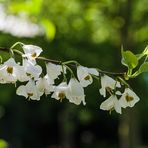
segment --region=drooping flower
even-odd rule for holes
[[[16,93],[18,95],[23,96],[30,99],[35,100],[40,100],[40,97],[44,94],[42,92],[38,91],[38,90],[36,86],[34,81],[30,79],[26,85],[22,85],[17,88]]]
[[[27,77],[28,81],[30,78],[35,78],[33,79],[37,80],[42,72],[42,70],[41,66],[37,65],[34,65],[33,63],[26,59],[23,59],[23,67],[25,71],[26,75],[27,73],[28,79]]]
[[[116,95],[111,95],[110,97],[103,102],[101,103],[100,108],[100,109],[110,111],[115,110],[116,112],[121,114],[121,106],[118,99],[117,99]]]
[[[59,74],[60,76],[62,72],[63,72],[62,67],[61,65],[57,65],[49,62],[46,64],[46,67],[47,73],[50,78],[54,80],[57,78],[58,78]],[[66,73],[66,69],[64,66],[64,73]]]
[[[129,88],[125,88],[125,90],[120,99],[119,100],[121,107],[125,108],[128,107],[133,107],[135,104],[136,103],[140,100],[138,96]]]
[[[101,95],[104,97],[106,97],[106,90],[111,91],[114,89],[115,89],[115,87],[121,88],[119,87],[121,87],[120,82],[116,81],[110,77],[106,75],[102,75],[104,76],[101,76],[101,89],[99,90]]]
[[[54,88],[53,84],[55,83],[50,79],[48,75],[46,75],[42,78],[39,78],[36,83],[36,85],[39,91],[43,93],[45,93],[45,95],[47,95],[51,93],[52,91],[53,93]]]
[[[23,45],[23,47],[22,47],[24,51],[25,55],[24,53],[23,57],[27,57],[29,61],[30,60],[32,63],[36,64],[36,63],[35,59],[39,56],[42,51],[43,51],[40,47],[32,45]]]
[[[68,87],[66,82],[63,82],[61,83],[57,86],[54,88],[54,92],[51,97],[51,98],[55,98],[56,100],[60,100],[61,101],[65,98],[66,98],[67,91]]]
[[[70,80],[68,86],[68,88],[66,96],[69,101],[70,102],[75,104],[78,105],[82,102],[84,106],[86,104],[85,99],[84,89],[78,81],[74,78],[73,78],[71,79]]]
[[[78,66],[77,69],[77,73],[78,79],[80,82],[80,83],[83,87],[87,87],[89,85],[93,82],[93,79],[91,75],[99,76],[99,72],[94,68],[89,68],[82,66]]]
[[[19,79],[20,81],[20,77],[24,72],[22,68],[19,64],[17,64],[13,58],[8,59],[6,62],[5,61],[3,65],[0,65],[0,82],[3,83],[14,83]]]

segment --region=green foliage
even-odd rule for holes
[[[121,61],[123,65],[127,66],[129,69],[134,69],[138,64],[138,58],[135,56],[137,55],[135,55],[130,51],[123,51],[122,49],[122,61]]]
[[[124,1],[116,1],[102,0],[98,1],[92,0],[94,1],[73,0],[70,1],[66,0],[61,1],[59,0],[54,0],[54,2],[51,0],[46,1],[42,0],[31,0],[27,1],[23,0],[15,0],[11,1],[9,0],[5,0],[6,4],[7,12],[15,14],[19,14],[23,13],[25,16],[29,17],[31,21],[36,22],[34,23],[42,24],[42,17],[49,20],[52,24],[50,26],[52,31],[53,29],[53,23],[56,27],[57,31],[61,33],[56,35],[62,38],[63,36],[72,42],[74,35],[77,41],[83,40],[95,43],[101,43],[106,41],[110,41],[113,43],[121,43],[120,32],[124,27],[126,20],[126,11],[128,11],[126,5],[127,3]],[[130,14],[134,21],[130,24],[130,31],[131,37],[134,41],[141,42],[147,39],[147,33],[146,33],[148,29],[147,25],[147,21],[143,15],[147,13],[147,0],[140,1],[136,0],[132,3],[133,8],[133,13]],[[45,27],[47,25],[43,24],[45,32],[47,31],[46,36],[49,40],[52,39],[54,33]],[[140,22],[144,22],[142,26]]]
[[[140,67],[138,73],[139,71],[139,74],[144,72],[148,72],[148,62],[143,63]]]
[[[148,47],[147,45],[143,52],[143,55],[148,55]]]
[[[134,78],[138,76],[140,74],[146,72],[148,72],[148,64],[147,60],[148,56],[148,45],[143,51],[142,53],[136,54],[136,55],[132,53],[133,52],[126,50],[128,51],[123,51],[123,49],[121,50],[122,56],[122,58],[121,62],[124,66],[128,67],[128,71],[125,75],[125,79],[128,80],[130,78]],[[144,61],[140,64],[139,69],[138,67],[138,65],[139,61],[144,57],[145,57]],[[137,69],[139,70],[135,71],[132,75],[133,69],[137,68]]]

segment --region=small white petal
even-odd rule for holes
[[[23,57],[27,57],[29,61],[30,60],[33,64],[37,64],[36,63],[35,59],[39,56],[42,51],[43,51],[40,47],[32,45],[25,45],[22,47],[25,53],[23,56]]]
[[[120,103],[123,108],[129,107],[133,107],[140,99],[139,98],[131,89],[127,88],[125,88],[125,90],[120,99],[119,100]]]
[[[51,97],[51,98],[55,98],[57,100],[61,100],[62,102],[62,98],[63,100],[66,96],[66,92],[68,88],[67,83],[65,82],[60,83],[59,85],[55,87],[54,92]]]
[[[70,81],[68,85],[68,90],[66,96],[69,101],[70,102],[75,104],[78,105],[79,105],[82,101],[84,106],[86,104],[85,99],[84,89],[81,85],[76,79],[72,78],[71,80],[70,78]]]
[[[61,74],[63,71],[62,72],[62,67],[63,66],[50,63],[47,63],[46,65],[47,73],[50,78],[54,80],[57,78],[58,78],[59,74],[60,76]],[[64,73],[66,73],[66,69],[64,66]]]
[[[99,71],[98,73],[97,69],[93,68],[88,68],[88,72],[91,74],[98,76],[99,76]]]
[[[115,94],[117,95],[121,95],[123,94],[119,91],[116,91]]]
[[[18,87],[16,91],[16,94],[21,96],[25,96],[27,99],[28,96],[26,92],[26,89],[24,85],[22,85]]]
[[[37,80],[42,72],[42,70],[41,66],[32,64],[33,63],[26,59],[23,59],[23,67],[25,71],[28,76],[28,80],[31,78],[35,78],[33,79]]]
[[[119,102],[116,96],[115,95],[111,95],[110,97],[103,102],[101,103],[100,108],[100,109],[110,111],[113,109],[115,109],[116,112],[121,114],[121,107]]]
[[[117,81],[116,81],[110,77],[106,75],[103,75],[101,78],[101,85],[100,94],[104,96],[105,98],[106,96],[106,88],[108,88],[112,90],[113,89],[115,89],[115,87],[121,87],[120,83]]]
[[[87,87],[88,85],[92,84],[93,80],[91,74],[90,76],[89,68],[82,66],[78,66],[77,69],[77,73],[78,79],[80,82],[80,83],[83,87]],[[91,72],[94,70],[90,69]]]
[[[27,98],[29,98],[33,100],[40,100],[40,96],[44,93],[42,93],[38,91],[34,81],[33,80],[29,80],[29,81],[26,85],[22,85],[18,87],[17,91],[16,91],[18,95],[25,96]]]
[[[39,78],[37,82],[36,81],[36,85],[39,91],[45,93],[46,95],[52,93],[50,92],[54,91],[54,87],[53,84],[52,86],[53,82],[48,76],[48,75],[44,76],[43,78]]]
[[[19,77],[18,72],[20,65],[16,63],[14,59],[12,58],[8,59],[5,63],[4,61],[4,64],[0,66],[0,73],[1,79],[1,83],[16,83],[16,81],[17,81]]]
[[[99,89],[100,94],[104,97],[106,97],[106,89],[104,89],[103,87]]]

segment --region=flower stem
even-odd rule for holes
[[[123,83],[123,84],[129,88],[131,88],[129,84],[122,78],[121,77],[117,77],[118,80],[119,78],[119,81]]]
[[[21,51],[14,49],[13,48],[13,52],[17,53],[19,55],[23,55],[23,53]]]
[[[104,74],[117,75],[124,75],[126,73],[124,72],[112,72],[106,71],[96,68],[98,71],[99,72]]]
[[[70,66],[77,68],[77,64],[78,65],[80,64],[78,62],[73,60],[64,62],[56,60],[49,59],[44,57],[38,57],[35,59],[40,60],[47,62],[51,62],[52,63],[61,65],[63,63],[67,68],[67,64]],[[112,72],[106,71],[96,68],[98,71],[99,72],[104,74],[115,75],[120,76],[118,75],[123,75],[126,73],[124,72]],[[23,43],[19,42],[15,43],[11,48],[0,47],[0,50],[5,52],[9,52],[10,50],[11,49],[18,45],[18,44],[23,45],[25,45]],[[22,52],[15,49],[12,50],[17,54],[20,55],[24,54]],[[71,64],[71,63],[75,63],[76,64]]]
[[[17,42],[11,46],[10,49],[13,49],[15,46],[20,45],[24,45],[24,44],[20,42]]]
[[[61,67],[62,66],[63,78],[64,82],[67,82],[67,80],[64,70],[64,65],[62,63]]]
[[[76,61],[72,60],[68,61],[62,63],[64,64],[66,64],[75,63],[77,65],[81,65]]]
[[[42,57],[38,57],[35,59],[41,60],[47,62],[51,62],[52,63],[61,65],[62,63],[62,61],[54,60]]]
[[[75,78],[75,76],[73,72],[70,67],[62,63],[69,71],[71,74],[71,76]]]

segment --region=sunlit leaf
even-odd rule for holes
[[[148,47],[147,45],[143,52],[144,55],[148,55]]]
[[[121,63],[126,66],[130,69],[134,69],[138,64],[138,58],[135,56],[137,55],[135,55],[130,51],[123,51],[122,49],[122,58]]]

